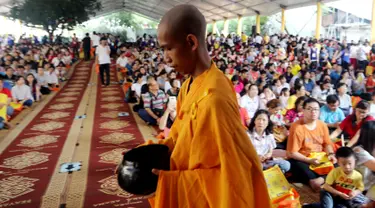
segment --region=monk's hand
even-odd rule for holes
[[[152,173],[159,176],[161,170],[156,169],[152,169]]]

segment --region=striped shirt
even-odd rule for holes
[[[142,95],[143,100],[144,104],[144,108],[148,108],[155,109],[164,110],[164,107],[168,100],[167,96],[166,95],[162,90],[158,90],[157,95],[154,95],[154,94],[150,92],[143,94]]]

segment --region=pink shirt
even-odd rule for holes
[[[237,93],[241,93],[241,91],[242,91],[244,87],[243,83],[239,82],[238,84],[234,86],[234,88]]]

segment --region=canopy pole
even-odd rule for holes
[[[216,20],[213,21],[212,34],[216,34],[216,30],[217,26],[216,24]]]
[[[229,29],[229,21],[226,17],[224,20],[224,26],[223,33],[225,37],[228,35]]]
[[[375,43],[375,0],[373,0],[372,8],[372,12],[371,27],[371,45]]]
[[[259,12],[256,16],[256,33],[259,33],[259,35],[261,30],[260,25],[260,16]]]
[[[319,0],[317,3],[317,14],[316,27],[316,31],[315,29],[316,33],[315,36],[316,39],[320,39],[320,32],[322,21],[321,23],[322,19],[322,14],[321,3]]]
[[[285,8],[282,8],[281,13],[281,33],[283,34],[285,31]]]
[[[242,31],[243,21],[242,16],[238,16],[237,32],[238,35],[241,35]]]

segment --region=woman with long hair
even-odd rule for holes
[[[364,122],[374,120],[374,118],[373,117],[368,115],[369,111],[370,105],[367,101],[363,100],[356,105],[353,113],[345,118],[334,132],[331,133],[330,138],[332,139],[336,139],[340,134],[344,132],[345,133],[349,136],[350,140],[347,146],[351,147],[355,144],[357,143],[360,133],[360,131],[359,131],[361,127]]]
[[[40,87],[38,83],[36,78],[35,77],[32,73],[28,73],[30,74],[27,74],[26,79],[25,81],[26,85],[30,87],[31,93],[32,94],[35,101],[38,102],[40,99],[41,94],[40,91]]]

